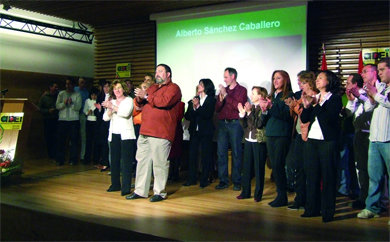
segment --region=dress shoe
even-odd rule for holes
[[[259,198],[254,198],[255,203],[256,202],[259,202],[263,199]]]
[[[309,213],[305,212],[300,216],[305,218],[310,217],[316,217],[320,216],[320,213]]]
[[[107,190],[107,192],[111,192],[120,191],[121,189],[120,188],[116,188],[112,186],[110,186]]]
[[[215,189],[219,190],[228,188],[228,184],[223,183],[219,183],[215,188]]]
[[[187,182],[182,185],[184,186],[189,186],[196,185],[196,183]]]
[[[200,185],[200,189],[201,187],[202,189],[210,185],[209,183],[201,183]]]
[[[299,204],[294,202],[292,205],[288,206],[288,209],[293,210],[299,210],[299,208],[303,207],[303,206]]]
[[[127,200],[132,200],[141,198],[145,198],[141,196],[140,196],[137,194],[133,192],[132,194],[125,197]]]
[[[241,185],[237,184],[234,184],[233,189],[235,191],[240,191],[241,189]]]
[[[332,216],[324,216],[326,217],[322,217],[322,221],[325,223],[330,222],[334,220],[334,217]]]
[[[272,207],[280,207],[287,206],[288,204],[287,198],[278,198],[278,197],[273,201],[268,204]]]
[[[162,196],[158,195],[154,195],[150,198],[150,202],[158,202],[164,200],[164,199]]]
[[[121,196],[125,196],[130,194],[130,192],[128,191],[121,191]]]
[[[251,197],[245,196],[244,196],[240,194],[240,195],[236,197],[236,198],[240,200],[243,199],[247,199]]]

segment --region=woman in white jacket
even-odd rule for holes
[[[110,89],[110,94],[113,98],[112,100],[103,102],[103,106],[107,109],[103,116],[103,120],[110,122],[108,141],[110,142],[111,154],[111,185],[108,189],[107,192],[121,191],[121,195],[124,196],[130,194],[132,173],[132,165],[134,157],[135,137],[133,122],[132,118],[133,104],[132,98],[128,97],[128,89],[126,84],[122,81],[118,80],[114,80]],[[120,179],[120,174],[122,171],[122,185]]]

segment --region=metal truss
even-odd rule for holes
[[[0,13],[0,28],[8,29],[22,32],[29,33],[51,37],[68,40],[91,44],[94,37],[93,32],[87,30],[84,25],[79,25],[84,29],[79,29],[68,27],[61,26],[28,19],[18,17]]]

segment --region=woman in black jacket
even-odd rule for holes
[[[308,140],[305,144],[304,149],[304,168],[306,175],[306,188],[307,192],[306,199],[305,211],[302,217],[312,217],[322,215],[323,222],[328,222],[333,220],[335,209],[336,187],[336,163],[339,159],[338,142],[340,131],[340,112],[342,108],[342,103],[341,98],[338,94],[340,87],[340,80],[333,72],[326,70],[319,73],[316,80],[316,86],[320,93],[313,97],[305,95],[303,99],[304,108],[301,115],[301,119],[302,123],[310,122]],[[321,179],[322,181],[322,191],[321,188]]]
[[[215,88],[213,82],[209,79],[201,79],[197,88],[197,96],[188,102],[188,108],[185,114],[185,118],[190,121],[189,131],[190,133],[190,146],[187,182],[182,185],[187,186],[196,185],[197,181],[198,165],[198,155],[199,145],[201,145],[201,149],[202,171],[200,179],[200,187],[203,188],[209,185],[208,179],[211,167],[213,157],[212,150],[213,146],[212,141],[214,130],[213,116],[215,108],[216,99],[215,98]]]
[[[268,101],[267,112],[265,117],[266,125],[267,149],[271,164],[273,174],[277,189],[277,196],[273,201],[268,204],[272,207],[278,207],[287,206],[288,201],[287,194],[287,185],[285,167],[285,161],[289,148],[292,132],[293,120],[291,116],[289,106],[283,101],[293,95],[291,85],[289,74],[285,71],[281,70],[277,70],[273,72],[272,77],[271,100]]]

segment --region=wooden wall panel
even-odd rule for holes
[[[116,72],[115,68],[117,63],[131,63],[131,79],[135,85],[140,83],[146,73],[154,73],[156,61],[156,30],[154,20],[142,23],[128,23],[106,26],[95,27],[95,79],[111,79],[115,78]]]
[[[309,1],[308,6],[308,26],[307,30],[308,58],[308,69],[313,70],[319,70],[321,64],[322,50],[322,43],[325,43],[327,58],[328,68],[341,75],[345,81],[349,73],[357,72],[359,52],[361,48],[390,47],[389,6],[389,1]],[[115,63],[130,62],[132,66],[132,80],[137,84],[142,80],[145,73],[154,72],[156,57],[156,49],[155,22],[149,21],[141,23],[126,23],[108,26],[95,27],[96,44],[95,57],[95,79],[105,78],[110,79],[115,78]]]
[[[321,66],[322,56],[322,43],[325,44],[327,64],[329,69],[342,76],[344,82],[350,73],[357,73],[360,48],[373,48],[390,47],[390,34],[389,1],[383,1],[320,1],[309,2],[308,15],[308,61],[309,69],[314,70],[319,70]]]

